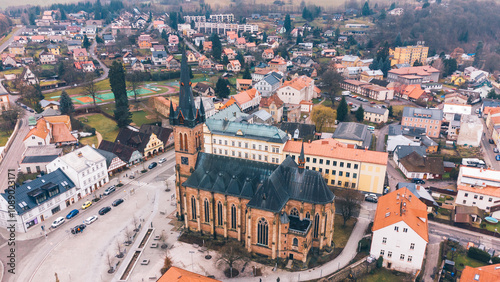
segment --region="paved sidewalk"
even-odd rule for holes
[[[429,237],[430,241],[427,247],[426,257],[425,268],[424,272],[423,281],[433,281],[433,278],[430,276],[434,274],[434,273],[436,269],[439,256],[439,252],[441,239],[439,236],[434,235],[430,235]]]
[[[352,259],[356,256],[358,243],[364,235],[365,231],[369,224],[370,220],[360,217],[357,222],[345,247],[341,254],[333,260],[319,267],[308,270],[297,272],[278,272],[267,276],[251,278],[246,277],[242,278],[225,279],[224,281],[232,282],[233,281],[260,281],[259,279],[264,282],[269,281],[277,281],[277,277],[282,281],[306,281],[325,277],[348,265]]]

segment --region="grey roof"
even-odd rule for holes
[[[291,135],[293,139],[311,139],[313,138],[315,133],[316,133],[316,129],[314,124],[297,123],[287,122],[283,122],[279,124],[280,129]],[[295,137],[295,135],[297,132],[299,136]]]
[[[39,156],[28,156],[24,157],[21,163],[49,163],[58,157],[58,155],[41,155]]]
[[[371,143],[372,135],[368,129],[367,125],[351,122],[342,122],[338,124],[338,125],[333,135],[333,139],[343,139],[357,141],[363,141],[363,147],[369,147]]]
[[[195,100],[195,105],[198,110],[200,106],[200,100],[203,100],[203,105],[206,113],[207,112],[215,109],[215,106],[212,98],[208,97],[196,97]]]
[[[421,141],[424,146],[428,147],[432,146],[436,146],[438,145],[437,142],[436,142],[429,137],[425,135],[425,136],[422,137]]]
[[[93,148],[96,152],[100,154],[104,157],[106,158],[106,164],[108,168],[109,168],[113,159],[117,157],[117,155],[111,152],[100,149]]]
[[[249,123],[233,122],[226,120],[222,120],[208,119],[205,124],[211,132],[223,135],[232,136],[243,136],[248,139],[262,140],[264,141],[278,143],[285,143],[288,139],[288,135],[283,131],[276,127],[268,125],[262,124],[253,124]]]
[[[381,115],[383,115],[389,110],[387,109],[375,107],[367,107],[363,109],[365,110],[364,111],[369,113],[373,113]]]
[[[483,110],[486,107],[500,107],[500,100],[494,100],[488,99],[484,99],[483,102]]]
[[[103,37],[104,40],[113,40],[114,38],[112,34],[104,34]]]
[[[61,111],[50,108],[47,108],[42,112],[38,114],[35,114],[35,118],[37,119],[41,117],[52,116],[62,115],[61,114],[60,112]]]
[[[236,104],[232,104],[232,105],[224,109],[209,117],[208,120],[225,120],[237,122],[243,121],[249,119],[250,115],[243,112],[241,110]]]
[[[409,117],[413,118],[414,117],[430,119],[437,120],[442,120],[443,118],[443,111],[438,109],[427,109],[421,108],[405,107],[403,110],[403,117]]]
[[[53,155],[61,155],[62,153],[62,148],[57,148],[54,143],[49,145],[33,146],[31,146],[27,147],[24,153],[24,156],[34,156]]]
[[[75,187],[75,185],[68,176],[65,175],[63,171],[59,168],[59,169],[35,179],[30,182],[17,187],[15,190],[15,195],[16,203],[14,206],[18,214],[21,215],[34,208],[66,192]],[[36,196],[45,194],[46,198],[45,202],[37,203],[36,200]],[[52,191],[56,189],[60,190],[49,198],[49,191]],[[7,202],[8,200],[8,192],[6,192],[1,194]]]
[[[297,57],[292,59],[292,62],[302,64],[306,64],[310,62],[308,61],[312,61],[314,63],[310,57],[302,56],[297,56]]]
[[[271,85],[279,84],[280,83],[279,79],[275,76],[271,74],[267,74],[262,80],[263,80],[270,84]]]
[[[152,56],[156,58],[167,58],[168,56],[166,51],[152,51]]]
[[[188,187],[250,199],[247,206],[253,208],[275,212],[279,212],[290,199],[315,204],[324,204],[333,202],[334,196],[330,190],[319,172],[309,170],[299,169],[294,161],[289,157],[280,165],[203,153],[199,153],[195,170],[191,175],[182,185]]]
[[[412,146],[404,145],[400,145],[395,148],[394,153],[395,154],[398,156],[398,159],[404,158],[405,157],[413,152],[415,152],[421,156],[425,156],[426,154],[426,147],[422,146]]]
[[[52,104],[56,105],[60,105],[61,104],[57,101],[50,101],[43,99],[44,100],[40,100],[40,103],[39,101],[41,107],[44,108],[49,105]]]
[[[428,201],[433,203],[434,206],[439,206],[432,196],[424,189],[420,185],[420,189],[417,189],[417,184],[413,183],[409,183],[399,182],[397,185],[397,189],[400,189],[406,187],[409,191],[420,199],[424,199]]]
[[[264,111],[263,109],[256,112],[252,114],[257,117],[261,120],[263,121],[267,121],[271,119],[272,119],[272,115],[265,110]]]
[[[391,136],[399,135],[418,136],[424,136],[426,131],[425,128],[413,127],[399,125],[395,124],[397,125],[389,125],[388,135]]]

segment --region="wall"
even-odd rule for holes
[[[335,282],[339,281],[348,281],[351,273],[353,278],[361,277],[367,274],[376,268],[376,260],[370,263],[366,262],[367,256],[359,261],[354,263],[351,265],[346,267],[332,275],[324,279],[320,280],[321,281]]]

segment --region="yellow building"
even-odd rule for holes
[[[352,146],[346,145],[332,139],[323,139],[304,144],[304,153],[306,158],[305,163],[306,169],[315,170],[320,172],[330,186],[355,189],[365,192],[381,194],[383,193],[387,164],[388,154],[385,152],[372,151],[352,148]],[[285,157],[290,155],[294,160],[298,160],[302,146],[302,141],[287,141],[283,152]]]
[[[391,56],[391,66],[398,64],[410,64],[412,67],[415,60],[425,64],[428,54],[429,47],[418,45],[416,46],[397,47],[393,50],[394,49],[390,49],[389,55]]]
[[[452,75],[451,79],[451,83],[454,85],[459,86],[466,82],[467,80],[466,78],[461,75]]]
[[[49,52],[56,56],[59,56],[60,54],[60,47],[57,45],[53,44],[49,44],[47,47],[48,51]]]

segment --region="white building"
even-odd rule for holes
[[[272,72],[266,75],[254,85],[254,88],[258,90],[262,95],[264,97],[268,97],[275,93],[275,92],[282,84],[282,75],[279,75],[281,74],[274,72]]]
[[[37,224],[44,225],[47,230],[52,223],[48,219],[66,215],[59,212],[65,210],[71,210],[70,206],[76,202],[76,186],[72,181],[60,168],[50,173],[37,178],[30,182],[17,187],[15,190],[5,190],[0,197],[0,227],[5,228],[10,226],[12,218],[9,215],[10,196],[15,198],[15,203],[13,206],[15,210],[16,232],[26,232]]]
[[[454,119],[455,114],[462,115],[471,115],[472,113],[472,106],[470,105],[455,104],[449,103],[445,103],[443,107],[443,116],[446,121],[450,121]]]
[[[390,269],[414,274],[422,268],[422,264],[428,241],[428,229],[427,206],[414,195],[406,188],[402,188],[379,198],[372,230],[373,230],[371,249],[370,254],[376,258],[383,257],[383,266]]]
[[[282,87],[277,90],[278,97],[285,103],[294,104],[298,105],[302,101],[310,101],[318,96],[319,90],[314,84],[314,80],[306,76],[301,76],[289,81],[285,82]]]
[[[462,146],[466,146],[479,147],[481,143],[481,139],[483,134],[483,124],[477,115],[462,115],[460,125],[460,129],[457,140],[457,144]]]
[[[103,156],[87,145],[84,147],[69,153],[56,159],[47,165],[47,172],[49,173],[58,169],[59,167],[75,184],[78,191],[78,198],[83,197],[91,193],[109,181],[105,157]]]
[[[286,142],[289,138],[285,132],[276,127],[263,124],[232,122],[225,120],[220,120],[208,119],[204,125],[204,136],[205,140],[204,145],[205,152],[214,154],[272,163],[279,164],[284,160],[283,151]]]

